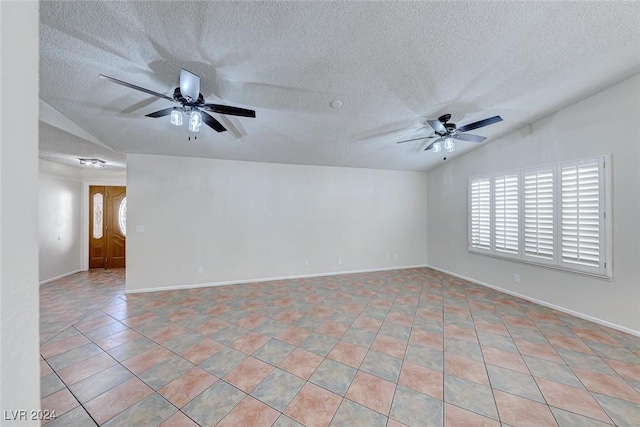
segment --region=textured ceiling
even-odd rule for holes
[[[39,154],[42,159],[73,166],[80,167],[78,158],[88,158],[92,159],[97,158],[106,161],[105,169],[124,169],[126,166],[126,158],[125,154],[112,151],[90,142],[75,135],[43,122],[40,122],[39,129]]]
[[[493,140],[640,71],[640,2],[133,2],[69,2],[41,1],[40,94],[42,100],[101,142],[121,153],[142,153],[274,162],[426,171],[442,162],[442,155],[419,151],[421,141],[397,145],[395,141],[430,134],[430,129],[420,129],[426,120],[448,112],[458,126],[499,114],[505,121],[473,132]],[[201,91],[207,101],[255,109],[257,119],[216,116],[230,131],[219,134],[203,126],[197,140],[187,141],[187,129],[171,126],[167,117],[154,120],[143,115],[175,104],[97,78],[103,74],[172,96],[181,66],[201,76]],[[89,146],[108,160],[121,165],[124,157],[49,125],[41,125],[41,154],[50,160],[79,157]],[[470,142],[458,142],[456,156],[479,146]],[[334,110],[328,104],[338,98],[344,105]]]

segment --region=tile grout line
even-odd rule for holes
[[[336,407],[336,412],[332,415],[331,419],[328,424],[328,427],[333,421],[333,420],[339,409],[342,404],[342,402],[346,399],[350,401],[352,400],[346,398],[346,394],[347,394],[351,384],[353,383],[353,379],[351,382],[351,383],[345,392],[345,396],[340,396],[341,397],[340,404],[339,402],[337,409]],[[339,396],[338,394],[333,392],[322,386],[311,382],[309,380],[317,370],[318,368],[322,363],[322,361],[314,370],[314,372],[308,377],[310,378],[306,380],[305,385],[308,383],[310,383],[319,387],[323,388],[323,389],[328,391]],[[298,392],[291,400],[289,403],[293,402],[304,386],[304,385],[302,386]],[[354,325],[353,324],[361,314],[364,309],[364,307],[357,316],[355,320],[351,322],[350,327]],[[384,286],[388,279],[385,279],[385,281],[382,285],[378,287],[378,290]],[[326,357],[325,355],[324,358],[323,363],[327,358],[328,354],[330,354],[331,350],[328,352]],[[335,345],[332,347],[332,351],[335,346],[340,340],[339,338]],[[358,368],[356,368],[356,376],[360,369]],[[364,360],[365,357],[366,359],[366,353],[365,356],[361,362],[360,365],[361,365]],[[370,348],[370,345],[367,349],[367,355]],[[368,302],[367,305],[366,304],[365,309],[369,304]],[[335,361],[338,363],[341,363],[339,362]],[[355,376],[354,374],[354,378],[355,380]],[[358,402],[353,402],[356,403]],[[283,413],[284,415],[284,410]]]
[[[244,398],[233,407],[227,414],[229,413],[247,397],[251,397],[271,408],[273,409],[281,415],[288,416],[284,413],[284,409],[283,411],[281,411],[276,408],[275,408],[268,403],[261,400],[256,397],[251,395],[251,392],[247,393],[230,383],[222,377],[218,378],[217,376],[215,377],[219,379],[218,380],[223,382],[236,389],[240,391],[241,393],[246,394],[246,397]],[[255,358],[258,360],[262,361],[262,362],[271,366],[275,369],[279,369],[290,374],[295,376],[305,381],[303,385],[289,402],[290,404],[300,392],[304,386],[308,383],[310,383],[323,389],[329,392],[333,393],[333,392],[318,384],[311,382],[307,379],[302,378],[285,370],[284,370],[278,366],[272,364],[261,359]],[[276,336],[272,337],[269,340],[255,351],[258,351],[266,345],[272,339],[278,340],[279,341]],[[206,391],[207,390],[205,390],[195,396],[190,400],[192,401]],[[239,352],[243,353],[249,357],[254,357],[253,354],[248,354],[241,351]],[[264,379],[264,378],[251,390],[253,391]],[[322,362],[314,369],[314,374],[315,372]],[[320,356],[323,357],[323,361],[327,359],[327,357],[325,356]],[[347,397],[341,397],[341,401],[345,399]],[[233,348],[224,344],[222,344],[226,347]],[[316,331],[314,330],[310,332],[314,333]],[[310,379],[313,374],[313,373],[309,376]],[[234,324],[235,323],[229,322],[230,324]],[[317,353],[310,352],[312,353],[317,355]],[[215,316],[211,317],[217,318],[219,318]],[[297,346],[296,346],[296,348],[302,348]],[[178,410],[182,412],[182,411],[183,410],[179,409]],[[274,319],[270,317],[269,317],[269,319]],[[232,370],[236,368],[237,366],[232,369]],[[147,336],[143,334],[143,336],[145,336],[146,337]],[[188,328],[186,329],[190,329],[192,328]],[[188,416],[186,413],[184,414]],[[352,321],[351,326],[353,323]],[[292,324],[289,325],[293,325],[293,322]],[[253,331],[252,329],[249,330]],[[198,366],[199,368],[199,365],[195,365]],[[308,351],[310,350],[305,350]]]
[[[552,363],[556,363],[557,362],[552,362],[545,359],[534,356],[525,355],[521,353],[520,349],[514,341],[514,344],[517,350],[517,354],[521,357],[530,375],[533,379],[537,389],[545,402],[545,404],[549,409],[549,411],[557,424],[559,425],[556,415],[551,410],[552,407],[555,408],[557,407],[549,404],[546,397],[540,388],[536,380],[536,377],[531,370],[524,357],[525,356],[545,361]],[[541,333],[545,339],[548,345],[553,348],[560,358],[564,361],[566,366],[573,372],[577,379],[583,386],[586,391],[591,395],[591,393],[586,386],[582,383],[582,381],[575,373],[571,367],[562,356],[556,351],[556,347],[550,342],[545,334],[540,330],[538,326],[534,324],[536,327],[536,331]],[[510,395],[521,398],[534,401],[534,400],[523,397],[508,391],[500,390],[490,385],[495,402],[495,390],[498,390],[504,393],[510,394]],[[580,416],[588,418],[593,419],[592,417],[574,412],[567,409],[557,408]],[[511,334],[507,324],[502,320],[502,315],[500,315],[502,321],[511,339],[515,339]],[[599,407],[608,415],[608,413],[601,406],[598,401],[594,398]],[[517,301],[515,297],[513,298],[520,308],[521,304]],[[563,326],[570,328],[567,326],[566,322],[562,321]],[[523,308],[518,309],[526,314],[526,312]],[[488,378],[491,384],[491,378],[488,374]],[[529,319],[529,315],[525,316]],[[485,361],[485,367],[487,365]],[[507,367],[502,369],[508,369]],[[528,341],[527,339],[523,341]]]
[[[546,335],[540,330],[538,326],[534,324],[536,327],[536,331],[541,333],[548,345],[553,348],[555,353],[557,353],[567,367],[569,369],[599,407],[615,425],[615,423],[608,413],[593,395],[591,391],[586,386],[567,361],[557,350],[555,346],[551,343]],[[536,380],[536,376],[531,371],[522,354],[521,356],[539,391],[545,401],[555,421],[559,424],[556,416],[551,409],[556,407],[549,404],[546,397],[540,388]],[[559,321],[562,321],[563,325],[573,332],[566,322],[558,318]],[[584,414],[577,414],[578,415],[588,418],[595,419]],[[569,412],[576,414],[574,411],[571,411],[567,409],[557,408]],[[545,360],[534,356],[528,356],[537,359]],[[520,350],[520,349],[516,346],[520,355]],[[579,337],[578,337],[581,341],[585,341]],[[558,317],[554,313],[554,316]],[[529,318],[528,314],[526,318]],[[509,333],[511,337],[511,332],[509,332]],[[522,310],[526,313],[526,311]]]
[[[166,399],[156,390],[148,384],[142,380],[139,376],[130,370],[120,361],[115,358],[96,343],[83,332],[76,329],[74,324],[72,326],[78,333],[86,338],[93,344],[100,349],[103,353],[108,355],[112,359],[119,365],[126,370],[132,374],[134,378],[136,378],[144,383],[148,387],[153,391],[150,395],[157,394],[165,400],[174,407],[177,411],[181,411],[174,404]],[[124,383],[124,382],[116,385],[103,392],[84,403],[81,402],[72,391],[69,385],[61,378],[60,379],[68,390],[80,405],[96,424],[96,425],[100,426],[92,415],[85,406],[85,404],[97,398],[114,389]],[[109,422],[112,419],[123,413],[127,410],[134,406],[148,397],[148,396],[136,402],[119,413],[105,421],[105,423]],[[102,308],[95,310],[92,314],[99,311],[109,317],[110,317],[116,321],[122,323],[118,320],[107,314],[102,311]],[[89,378],[102,372],[111,367],[109,367],[95,373],[86,378]],[[76,363],[80,363],[93,357],[97,356],[97,354],[88,358]],[[101,327],[101,326],[97,327],[86,332],[88,332]],[[127,325],[123,323],[129,329],[134,329]],[[155,343],[166,349],[162,344]],[[120,332],[115,333],[106,337],[108,337],[116,334]],[[146,338],[151,339],[145,335],[141,334]],[[57,376],[57,371],[53,370],[56,374]],[[137,329],[136,332],[141,333]],[[76,322],[76,324],[79,323],[81,322]],[[69,366],[76,365],[74,364]]]
[[[482,346],[478,334],[478,330],[475,323],[473,312],[470,306],[469,311],[472,323],[473,323],[474,329],[480,350],[481,355],[483,360],[482,360],[487,378],[493,399],[493,403],[498,417],[498,423],[502,424],[503,422],[497,403],[495,394],[495,390],[491,383],[491,378],[489,374],[487,364],[484,357],[484,353],[482,350]],[[467,302],[467,306],[469,306],[469,300],[467,295],[466,286],[464,289],[465,299]],[[506,325],[500,316],[502,324],[505,328],[509,334],[510,339],[511,336]],[[492,304],[497,315],[499,316],[496,306]],[[483,416],[487,415],[480,414],[474,411],[473,412]],[[514,342],[514,346],[517,348]]]
[[[118,319],[103,310],[108,310],[112,306],[117,306],[115,297],[110,297],[109,301],[105,302],[103,306],[93,309],[72,322],[75,322],[65,326],[65,327],[62,331],[53,333],[40,343],[41,347],[48,344],[53,340],[71,329],[75,330],[78,336],[82,336],[101,350],[101,354],[107,354],[109,358],[115,361],[114,366],[119,365],[125,370],[133,375],[134,378],[137,378],[144,383],[147,387],[151,388],[152,392],[162,397],[162,395],[143,381],[139,376],[135,374],[126,367],[123,362],[130,359],[130,357],[122,361],[122,362],[116,359],[109,353],[96,343],[93,339],[89,338],[86,334],[92,335],[91,332],[98,329],[114,324],[116,322],[120,323],[127,328],[123,331],[118,331],[104,337],[97,339],[97,341],[102,339],[111,337],[119,333],[130,330],[141,335],[143,337],[161,348],[168,350],[172,355],[188,361],[192,365],[191,369],[200,366],[185,358],[176,350],[172,350],[155,340],[158,339],[162,339],[162,336],[159,336],[155,339],[151,338],[137,329],[126,324],[121,321],[127,319]],[[498,307],[493,304],[494,299],[489,298],[493,295],[486,296],[493,305],[493,311],[500,320],[500,324],[506,328],[508,336],[511,340],[516,340],[514,333],[519,336],[518,340],[522,340],[535,345],[540,345],[541,341],[534,339],[537,336],[532,336],[525,333],[526,331],[519,332],[523,326],[518,326],[522,324],[515,321],[518,319],[513,319],[513,322],[509,321],[509,324],[505,323],[503,317],[508,316],[508,321],[513,316],[531,321],[535,327],[533,330],[526,326],[524,328],[535,332],[541,334],[544,339],[544,343],[541,345],[548,346],[554,351],[564,363],[560,366],[565,366],[569,368],[569,372],[573,374],[585,390],[588,392],[591,399],[595,400],[598,405],[598,408],[604,412],[610,421],[615,423],[610,417],[606,408],[594,397],[594,393],[586,387],[582,379],[575,374],[575,369],[579,367],[591,370],[588,367],[592,365],[573,364],[576,366],[572,366],[567,363],[567,358],[561,354],[559,354],[558,348],[564,349],[564,347],[556,347],[551,342],[549,333],[544,333],[543,330],[547,331],[544,318],[541,319],[539,324],[535,315],[537,313],[542,313],[542,311],[538,311],[534,309],[527,304],[522,303],[519,298],[513,298],[515,297],[508,298],[515,302],[517,306],[508,305]],[[329,335],[328,336],[336,340],[336,343],[332,345],[326,355],[322,356],[322,360],[320,364],[318,364],[311,374],[308,379],[301,378],[305,381],[304,382],[300,389],[289,402],[285,407],[285,411],[289,405],[298,395],[304,386],[310,382],[316,386],[332,393],[332,391],[318,384],[311,382],[310,379],[317,371],[320,365],[321,364],[328,359],[328,356],[338,343],[341,342],[347,330],[352,327],[359,317],[367,314],[363,312],[372,306],[371,303],[376,299],[376,295],[380,295],[380,290],[387,286],[390,281],[398,281],[403,285],[398,287],[398,290],[392,300],[384,300],[387,301],[392,301],[390,307],[386,311],[385,317],[382,323],[389,322],[387,318],[391,313],[394,306],[404,291],[412,293],[406,297],[413,296],[412,292],[415,292],[417,285],[411,286],[406,289],[401,286],[406,286],[408,281],[412,285],[416,278],[413,278],[413,281],[409,280],[410,278],[405,277],[401,278],[396,278],[387,276],[381,284],[377,285],[377,291],[372,296],[366,297],[365,295],[355,294],[350,294],[354,297],[360,296],[368,298],[368,302],[360,311],[349,324],[349,325],[345,331],[339,338]],[[569,332],[573,332],[573,328],[584,329],[593,329],[594,332],[601,332],[605,334],[618,344],[610,347],[617,348],[623,348],[630,351],[635,355],[632,349],[631,351],[632,346],[629,342],[621,341],[623,337],[617,337],[607,333],[607,331],[601,328],[587,328],[588,324],[583,325],[582,323],[572,321],[570,317],[566,319],[557,317],[556,313],[552,311],[552,312],[562,326],[569,329],[567,333],[560,335],[561,330],[557,330],[551,329],[551,335],[554,335],[554,331],[560,336],[573,336],[576,334],[568,335]],[[470,303],[474,301],[473,294],[468,293],[473,289],[466,283],[462,283],[461,290],[464,290],[464,294],[466,305],[469,310],[469,313],[480,348],[480,353],[482,357],[485,372],[489,381],[489,387],[491,390],[499,422],[501,419],[497,406],[497,402],[495,396],[496,389],[492,385],[491,377],[489,375],[487,362],[486,362],[478,334],[481,330],[476,328],[474,312],[471,308]],[[391,409],[393,408],[393,404],[397,396],[397,389],[399,385],[398,383],[404,366],[407,352],[411,337],[411,335],[415,328],[421,327],[415,323],[418,318],[418,311],[420,307],[420,302],[423,301],[423,296],[427,290],[424,279],[420,286],[420,293],[417,305],[415,309],[412,322],[408,329],[409,329],[409,335],[405,344],[404,353],[404,357],[400,361],[400,370],[398,374],[398,379],[395,384],[395,387],[389,410],[389,414],[387,414],[387,424],[391,422]],[[447,276],[443,274],[440,277],[440,287],[439,292],[441,295],[441,305],[440,309],[442,318],[442,363],[443,361],[442,369],[443,379],[442,384],[443,394],[442,403],[443,407],[442,411],[443,423],[446,415],[446,410],[445,408],[447,404],[445,400],[444,392],[445,384],[445,359],[446,335],[445,330],[446,324],[445,319],[446,311],[445,313],[446,300],[445,296],[446,290],[444,283],[446,282]],[[131,302],[143,312],[137,314],[140,315],[149,313],[158,318],[170,322],[171,325],[178,325],[191,333],[192,332],[201,335],[205,338],[209,338],[209,336],[200,333],[196,330],[189,326],[185,326],[166,318],[165,314],[171,314],[161,310],[165,307],[157,307],[158,311],[153,311],[136,305],[138,304],[144,304],[145,298]],[[93,316],[98,313],[100,313],[106,317],[109,317],[115,321],[106,325],[99,326],[84,332],[80,332],[75,326],[85,321]],[[549,410],[554,419],[558,424],[558,419],[555,413],[550,408],[556,408],[556,406],[551,406],[547,400],[536,380],[538,377],[534,376],[530,366],[526,363],[525,356],[521,351],[517,344],[514,342],[516,353],[526,366],[528,375],[533,379],[537,390],[541,395],[545,405]],[[275,341],[280,342],[276,335],[273,336],[270,334],[264,336],[268,338],[268,341],[263,344],[259,347],[251,354],[242,352],[245,356],[244,360],[250,357],[254,357],[275,369],[282,369],[276,364],[272,364],[271,362],[267,362],[253,355],[265,347],[268,342]],[[620,374],[613,366],[604,360],[606,356],[608,349],[604,348],[603,352],[604,356],[600,355],[600,353],[596,352],[595,357],[596,357],[614,371],[616,373],[612,375],[616,380],[623,379],[624,384],[635,390],[634,386],[631,386],[628,379]],[[42,357],[42,359],[56,376],[70,393],[79,405],[89,416],[92,420],[96,421],[88,412],[84,404],[80,403],[75,394],[71,390],[65,381],[59,376],[57,371],[52,368],[48,360]],[[339,284],[330,286],[326,283],[316,283],[321,290],[325,300],[332,297],[331,291],[339,291],[342,284]],[[230,306],[230,309],[236,311],[245,311],[249,314],[254,315],[259,315],[273,321],[274,312],[270,312],[265,315],[262,315],[263,311],[243,310],[241,306],[234,305]],[[372,347],[376,340],[380,335],[381,324],[374,335],[373,340],[367,348],[365,355],[357,368],[355,367],[356,375],[360,372],[365,372],[360,369],[365,358],[369,354],[373,351]],[[342,404],[345,400],[360,405],[360,404],[346,397],[349,389],[353,384],[353,379],[349,385],[348,383],[344,397],[336,393],[340,398],[340,401],[336,410],[333,414],[331,420],[332,421],[334,420]],[[217,379],[237,390],[246,395],[223,416],[225,417],[237,407],[247,396],[251,396],[251,392],[246,393],[222,378]],[[577,338],[582,342],[590,349],[594,351],[590,344],[593,340],[593,344],[598,344],[601,342],[596,339],[584,339],[580,334]],[[56,297],[57,298],[48,298],[49,305],[58,307],[62,303],[57,300],[63,295],[60,291]],[[580,417],[584,417],[587,419],[595,419],[590,416],[579,413],[567,409],[557,408],[563,411],[566,411],[571,414],[574,414]],[[171,417],[178,412],[180,412],[191,420],[192,418],[172,403],[168,401],[175,410],[169,417]],[[266,406],[274,409],[280,416],[284,415],[285,417],[284,410],[280,411],[268,404],[253,396],[251,397],[255,399],[266,405]],[[202,298],[208,302],[215,302],[215,298],[208,296],[204,297],[200,294],[193,294],[197,297]],[[131,408],[139,403],[140,400],[114,416],[106,421],[108,422]],[[524,397],[514,393],[503,391],[505,393],[517,397],[539,403],[535,400]],[[534,359],[544,361],[551,363],[560,363],[535,356],[526,356]],[[476,309],[479,310],[476,314],[479,316],[478,319],[483,319],[482,313],[484,309],[480,307]],[[322,303],[310,303],[309,309],[316,307],[323,306]],[[227,322],[232,325],[244,328],[245,327],[236,323],[238,319]],[[97,354],[70,365],[71,366],[83,362],[99,355]],[[283,360],[287,357],[294,351],[297,349],[301,349],[306,350],[301,347],[294,345],[292,352],[288,353]],[[285,297],[281,292],[273,292],[273,295],[277,297]],[[78,303],[61,314],[67,313],[79,306]],[[618,398],[608,392],[602,393],[603,395],[618,399]],[[319,317],[325,323],[330,320],[330,317]],[[470,409],[456,405],[452,405],[468,411],[475,412]],[[149,319],[149,320],[137,326],[137,327],[141,327],[154,319]],[[192,401],[205,392],[203,391],[189,400]],[[87,378],[102,372],[109,368],[105,368],[93,374]],[[240,298],[249,291],[247,291],[241,295],[239,294],[232,298]],[[623,401],[628,403],[632,401],[626,398],[619,398]],[[311,333],[317,333],[322,335],[326,335],[320,332],[316,332],[314,327]],[[290,326],[295,326],[295,323],[283,322]],[[500,349],[500,347],[494,347],[493,344],[489,344],[489,348],[495,348]],[[59,354],[61,355],[74,350],[75,349],[71,349]],[[111,388],[98,395],[97,397],[113,389]],[[225,348],[234,348],[229,345],[223,344]],[[205,314],[198,310],[196,310],[198,313],[192,315]],[[453,301],[457,299],[457,295],[452,295]],[[222,319],[218,317],[211,315],[212,319]],[[265,379],[263,378],[252,390],[253,390]],[[553,380],[561,385],[566,385],[565,383]],[[256,332],[253,329],[245,328],[248,331]],[[292,290],[291,285],[285,289],[288,290]],[[157,331],[153,330],[148,334],[153,334]],[[613,357],[612,359],[617,361],[619,357]],[[513,370],[509,368],[501,368],[511,371]],[[373,410],[375,413],[381,414],[379,411]],[[382,378],[377,375],[373,374],[376,378]],[[42,310],[46,309],[41,305],[40,309]],[[397,314],[404,314],[403,310]],[[339,323],[346,326],[346,323],[338,322]],[[120,345],[124,345],[129,341],[124,342]],[[94,318],[97,320],[103,316]],[[567,349],[571,351],[576,351],[569,348]],[[334,361],[338,364],[343,362]],[[551,318],[547,319],[553,323]],[[126,303],[128,301],[124,300],[122,302]],[[146,300],[148,303],[154,302]],[[485,331],[488,333],[493,333],[490,331]],[[603,341],[606,336],[602,336]],[[608,375],[608,371],[603,375]],[[551,323],[548,327],[552,328]],[[597,333],[594,337],[598,338]],[[338,285],[338,289],[334,287]],[[58,355],[50,356],[53,357],[58,356]],[[159,329],[165,328],[163,326]],[[372,409],[365,406],[365,408]],[[179,301],[175,302],[179,304]],[[44,305],[47,305],[46,301]],[[191,308],[191,305],[187,306]],[[390,322],[394,324],[396,322]],[[578,353],[582,353],[579,350]],[[617,353],[611,353],[615,355]],[[622,362],[625,360],[619,360]],[[117,298],[122,299],[118,296]],[[521,372],[519,371],[514,371],[515,372]],[[69,412],[68,410],[65,414]],[[157,308],[155,307],[151,309]]]
[[[401,362],[400,370],[398,376],[398,380],[396,381],[393,396],[391,400],[391,405],[389,409],[389,413],[387,419],[387,426],[391,417],[391,413],[393,408],[393,404],[397,391],[398,385],[399,387],[400,375],[402,374],[402,370],[404,366],[404,358]],[[408,348],[409,342],[411,335],[413,325],[413,321],[410,329],[406,347],[405,352],[405,356]],[[416,313],[414,313],[414,320],[417,313],[417,308],[419,304],[420,298],[418,298],[418,304],[416,307]],[[390,311],[393,306],[393,302],[388,310],[387,317]],[[394,299],[394,304],[397,299],[397,293]],[[393,417],[394,421],[399,421],[394,418]],[[387,280],[385,280],[386,285]],[[384,320],[383,323],[384,325]],[[366,354],[365,357],[366,359]]]

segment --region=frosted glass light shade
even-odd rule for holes
[[[455,146],[454,141],[452,138],[446,138],[444,142],[444,147],[446,152],[452,152],[455,150]]]
[[[183,122],[183,119],[182,112],[178,110],[173,110],[170,115],[171,119],[171,124],[177,126],[182,126]]]
[[[202,124],[202,116],[200,112],[196,111],[192,111],[191,116],[189,122],[189,130],[192,132],[199,132],[200,127]]]
[[[442,146],[440,142],[435,142],[432,147],[432,151],[435,153],[441,152],[442,148]]]

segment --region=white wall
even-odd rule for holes
[[[39,281],[42,282],[81,270],[81,209],[82,185],[80,181],[81,173],[80,169],[40,160],[39,193],[39,204],[38,208],[39,218]]]
[[[128,223],[127,228],[127,291],[186,285],[283,277],[426,264],[426,173],[261,163],[130,154],[127,158]],[[136,233],[136,226],[144,226],[144,233]],[[198,267],[204,267],[203,275],[196,274]]]
[[[1,100],[0,147],[0,390],[0,408],[1,412],[13,410],[36,410],[40,408],[39,355],[39,323],[37,206],[38,202],[38,57],[39,51],[38,2],[0,2]],[[18,421],[3,421],[1,425],[39,426],[38,420]]]
[[[109,185],[122,186],[126,185],[126,171],[120,170],[73,167],[43,160],[39,160],[39,232],[40,266],[39,279],[41,283],[82,270],[88,270],[89,189],[90,185]]]
[[[430,265],[465,276],[636,331],[640,330],[640,74],[558,112],[533,124],[441,166],[428,173],[429,204],[428,209],[428,253]],[[469,176],[595,156],[612,153],[613,192],[613,281],[600,280],[470,253],[467,249],[467,180]],[[514,272],[520,274],[520,284],[511,283]]]

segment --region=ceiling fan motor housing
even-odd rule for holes
[[[457,128],[455,124],[453,123],[447,123],[451,118],[451,114],[444,114],[438,118],[438,121],[441,122],[443,127],[444,127],[445,131],[441,131],[435,130],[435,134],[442,136],[449,135],[455,132]]]
[[[437,119],[444,124],[450,120],[451,118],[451,114],[444,114]]]
[[[200,92],[198,99],[194,102],[195,101],[190,101],[182,95],[182,94],[179,87],[177,87],[174,91],[173,97],[175,101],[179,102],[180,103],[184,106],[200,106],[204,104],[204,99],[202,94]]]

